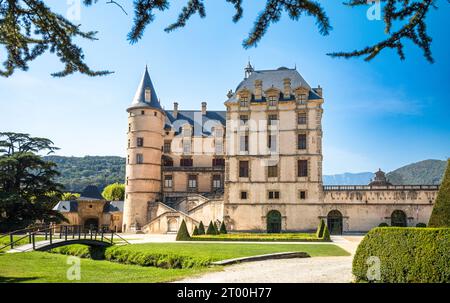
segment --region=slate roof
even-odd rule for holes
[[[123,212],[124,206],[124,201],[110,201],[105,204],[104,212]]]
[[[291,81],[291,88],[295,89],[299,87],[306,87],[309,91],[309,100],[322,99],[310,86],[304,79],[296,69],[290,69],[285,67],[281,67],[274,70],[256,70],[252,72],[248,78],[243,80],[237,87],[231,98],[228,99],[229,102],[237,102],[237,93],[244,88],[254,92],[255,88],[255,80],[262,80],[262,88],[263,92],[267,90],[272,87],[278,88],[279,90],[283,91],[284,85],[284,79],[289,78]],[[265,101],[264,97],[262,100],[251,100],[252,102]],[[284,99],[279,99],[282,101]]]
[[[67,212],[77,212],[78,208],[78,202],[76,201],[59,201],[55,206],[53,209],[53,210],[58,211],[62,213]]]
[[[158,98],[152,82],[149,74],[147,66],[146,67],[143,76],[134,97],[131,105],[128,109],[145,107],[149,107],[153,108],[162,109]],[[145,90],[150,88],[151,95],[150,102],[145,102]]]
[[[226,125],[226,111],[209,111],[207,110],[204,116],[200,110],[180,110],[179,109],[176,120],[171,109],[166,111],[166,127],[173,127],[176,129],[176,133],[179,133],[181,126],[187,122],[194,127],[194,136],[199,136],[202,134],[207,135],[211,135],[211,128],[218,123],[224,126]]]

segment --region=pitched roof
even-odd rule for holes
[[[309,91],[309,100],[318,99],[322,99],[310,86],[304,79],[296,69],[290,69],[285,67],[281,67],[274,70],[256,70],[251,73],[249,77],[240,82],[235,91],[232,95],[228,100],[230,102],[237,102],[237,93],[241,90],[245,88],[254,93],[255,87],[255,80],[262,80],[262,88],[263,92],[273,87],[280,89],[282,91],[284,87],[284,79],[289,78],[291,81],[291,88],[294,89],[301,87],[307,88]],[[260,100],[251,100],[254,101],[262,101]]]
[[[207,110],[204,116],[201,111],[193,110],[179,110],[176,119],[174,116],[173,110],[166,111],[166,126],[172,126],[175,128],[175,132],[178,133],[180,128],[187,122],[194,128],[194,136],[207,135],[211,135],[211,128],[218,123],[225,127],[226,123],[226,111],[209,111]]]
[[[124,205],[124,201],[111,201],[106,203],[104,208],[104,212],[123,212]]]
[[[129,109],[135,108],[146,107],[150,107],[160,109],[162,109],[158,98],[152,82],[149,74],[147,66],[146,67],[143,76],[139,85],[136,92],[131,105]],[[145,97],[145,93],[146,89],[150,89],[150,102],[146,102]]]
[[[58,211],[63,213],[66,212],[77,212],[78,208],[78,202],[76,201],[59,201],[55,206],[53,209],[53,210]]]

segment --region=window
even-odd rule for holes
[[[246,97],[241,97],[240,100],[240,106],[243,107],[248,107],[248,98]]]
[[[144,138],[140,137],[138,137],[137,140],[137,145],[138,147],[142,147],[144,143]]]
[[[130,157],[131,156],[127,155],[127,164],[130,164]]]
[[[299,150],[305,150],[307,147],[307,139],[306,134],[298,134],[298,143],[297,141],[298,145],[297,146]]]
[[[171,167],[173,166],[173,162],[172,158],[165,156],[163,156],[163,166]]]
[[[241,191],[240,194],[240,199],[246,200],[248,197],[248,193],[245,191]]]
[[[308,161],[306,160],[298,160],[298,177],[307,177],[308,175]]]
[[[136,164],[143,164],[143,154],[136,154]]]
[[[128,148],[130,148],[131,142],[130,138],[129,140],[128,138]]]
[[[186,154],[190,154],[191,152],[191,141],[189,140],[184,140],[183,143],[183,153]]]
[[[145,115],[145,111],[143,109],[141,112],[141,115]]]
[[[280,198],[280,194],[279,191],[269,191],[268,194],[268,198],[271,199],[278,199]]]
[[[128,127],[128,131],[131,132],[131,123],[129,123]]]
[[[249,137],[246,133],[246,135],[241,135],[240,138],[240,151],[243,152],[248,152],[249,150]]]
[[[189,175],[188,178],[188,188],[192,189],[197,188],[197,175]]]
[[[213,158],[212,161],[212,166],[225,166],[225,160],[222,158]]]
[[[213,187],[214,189],[218,189],[222,187],[221,182],[222,184],[221,180],[221,176],[219,175],[213,175]]]
[[[278,165],[269,165],[268,168],[268,177],[270,178],[279,176],[278,175]]]
[[[277,136],[275,135],[269,135],[268,138],[268,147],[271,152],[272,150],[272,152],[277,150]]]
[[[302,112],[298,113],[298,124],[301,125],[306,125],[307,123],[307,116],[306,112]]]
[[[300,198],[301,200],[305,200],[306,198],[306,191],[300,191]]]
[[[148,88],[146,88],[145,91],[145,102],[150,102],[151,100],[151,90]]]
[[[221,141],[216,141],[215,144],[215,153],[221,155],[219,154],[223,154],[223,142]]]
[[[269,127],[270,125],[274,125],[278,122],[278,118],[276,114],[270,114],[268,117],[268,123]]]
[[[277,104],[277,98],[274,96],[270,96],[268,97],[269,105],[270,106],[276,106]]]
[[[240,123],[241,125],[245,125],[248,121],[249,117],[248,119],[248,115],[240,115]]]
[[[239,161],[239,177],[248,177],[249,175],[249,161]]]
[[[173,179],[172,175],[165,175],[164,178],[164,187],[167,188],[172,188],[173,184]]]
[[[297,97],[298,103],[301,104],[305,104],[307,100],[307,95],[305,94],[299,94]]]
[[[170,153],[171,151],[171,142],[164,142],[163,151],[165,153]]]
[[[192,158],[181,158],[180,161],[180,166],[190,167],[193,166],[193,162]]]
[[[155,118],[157,116],[157,112],[155,110],[154,114]]]
[[[190,137],[191,135],[191,129],[189,127],[185,127],[182,129],[182,133],[183,137]]]
[[[126,185],[130,184],[129,183],[129,177],[126,177]]]

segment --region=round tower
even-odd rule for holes
[[[128,130],[127,135],[128,143],[127,148],[126,171],[126,182],[125,199],[123,219],[123,232],[140,232],[142,227],[148,223],[150,219],[148,216],[149,203],[159,201],[161,194],[161,163],[163,140],[163,134],[166,116],[164,110],[162,109],[146,67],[145,71],[132,103],[127,109],[128,115]]]

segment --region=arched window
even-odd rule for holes
[[[400,210],[394,210],[391,215],[391,226],[404,227],[408,226],[407,225],[407,217],[404,211]]]
[[[145,91],[145,102],[150,102],[151,100],[151,90],[148,88],[146,88]]]
[[[168,220],[168,232],[177,232],[178,228],[178,223],[176,218],[171,218],[169,219]]]

